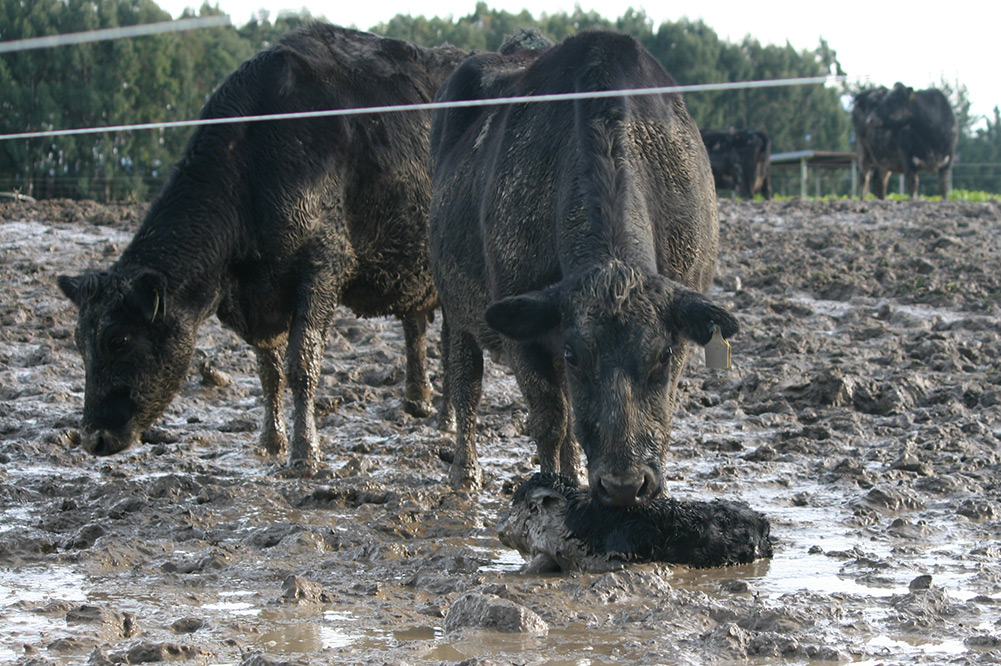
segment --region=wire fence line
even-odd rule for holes
[[[61,46],[154,35],[213,27],[224,27],[232,24],[229,15],[184,19],[102,29],[5,41],[0,41],[0,53],[6,53]]]
[[[427,103],[339,109],[332,109],[303,112],[146,123],[56,130],[45,130],[6,134],[0,134],[0,141],[118,132],[138,131],[249,122],[310,119],[328,117],[476,107],[580,100],[587,99],[717,91],[723,91],[840,83],[844,81],[845,76],[825,76],[736,82],[680,85],[648,88],[582,92]]]

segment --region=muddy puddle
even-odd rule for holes
[[[682,499],[741,499],[771,518],[774,558],[712,571],[647,563],[611,573],[531,576],[520,574],[521,556],[500,544],[493,529],[516,484],[535,470],[521,397],[507,369],[487,361],[479,443],[488,485],[477,495],[454,494],[445,483],[450,436],[402,410],[403,333],[393,319],[361,320],[340,312],[326,352],[317,406],[324,470],[313,479],[284,479],[276,463],[255,450],[261,398],[250,349],[211,319],[200,331],[197,357],[179,395],[139,447],[110,458],[91,458],[77,446],[84,373],[71,339],[76,314],[54,286],[57,274],[103,266],[120,253],[141,218],[142,207],[73,202],[0,205],[0,662],[26,664],[119,664],[164,661],[199,664],[615,664],[998,663],[1001,653],[1001,205],[987,203],[725,202],[721,202],[722,250],[715,293],[742,321],[731,372],[708,371],[697,358],[687,374],[667,468],[667,491]],[[530,618],[514,633],[453,627],[449,612],[471,596]],[[433,385],[439,387],[437,350],[432,349]]]

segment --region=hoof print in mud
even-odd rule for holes
[[[511,509],[504,514],[498,524],[499,539],[506,545],[516,549],[529,560],[523,571],[534,573],[545,571],[603,571],[620,567],[627,563],[659,561],[703,568],[740,564],[771,557],[770,524],[765,516],[740,502],[724,501],[701,502],[659,498],[639,507],[625,508],[607,507],[595,501],[569,477],[552,473],[536,473],[520,486],[513,496]]]

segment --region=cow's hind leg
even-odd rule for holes
[[[425,311],[409,313],[401,317],[405,337],[406,359],[406,372],[404,406],[405,411],[413,416],[428,417],[433,411],[431,396],[431,387],[427,377],[427,367],[426,336],[428,316]]]
[[[318,440],[315,422],[315,398],[320,376],[322,356],[330,323],[333,317],[344,276],[350,274],[349,265],[337,259],[347,255],[330,248],[314,251],[315,259],[303,258],[302,265],[313,269],[312,273],[304,274],[296,289],[296,305],[290,330],[286,360],[287,375],[294,402],[293,432],[289,450],[289,467],[307,474],[318,466]]]
[[[860,200],[865,200],[866,197],[869,190],[870,179],[872,172],[867,166],[861,166],[859,176],[859,196]]]
[[[455,380],[450,370],[449,349],[449,328],[448,319],[442,311],[442,320],[440,342],[440,356],[442,368],[441,373],[441,400],[438,415],[438,428],[445,432],[454,432],[456,427],[455,406],[452,400],[451,382]]]
[[[874,175],[875,176],[872,181],[872,189],[875,196],[881,200],[885,199],[889,180],[891,172],[883,169],[876,169]]]
[[[451,374],[446,380],[456,417],[456,441],[454,455],[449,472],[449,483],[455,490],[477,490],[482,487],[483,477],[475,446],[476,428],[476,413],[482,392],[483,360],[482,351],[472,335],[464,331],[449,331],[447,371]]]
[[[940,169],[938,173],[939,190],[942,198],[944,200],[948,199],[951,187],[951,177],[952,167],[951,162]]]
[[[258,373],[261,382],[264,406],[264,417],[259,439],[261,447],[270,455],[279,455],[287,449],[288,445],[284,412],[284,391],[285,387],[284,358],[284,345],[275,347],[255,347]]]
[[[293,435],[289,451],[289,467],[300,468],[308,472],[315,468],[318,457],[318,438],[315,423],[315,395],[319,383],[321,359],[327,327],[317,324],[295,323],[291,332],[287,360],[289,384],[293,393],[294,407]]]
[[[918,195],[919,175],[917,171],[912,169],[905,172],[905,182],[907,195],[914,200]]]

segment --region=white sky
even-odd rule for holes
[[[489,8],[518,12],[527,6],[533,16],[573,11],[575,4],[613,20],[630,8],[643,9],[655,24],[687,18],[701,19],[723,39],[736,43],[748,34],[764,44],[791,44],[798,50],[815,48],[822,37],[836,50],[839,61],[851,80],[860,79],[879,85],[891,86],[897,80],[920,89],[937,84],[943,79],[967,86],[973,114],[993,117],[993,108],[1001,105],[1001,80],[997,56],[1001,42],[1001,3],[997,0],[959,0],[943,3],[903,3],[874,0],[830,0],[814,4],[800,0],[705,0],[691,4],[644,0],[486,0]],[[366,29],[400,14],[461,18],[474,12],[476,0],[381,0],[373,2],[342,0],[209,0],[231,16],[235,24],[242,25],[259,9],[268,10],[274,19],[280,11],[307,9],[312,15],[342,25]],[[158,0],[158,4],[176,18],[186,6],[200,7],[201,0]]]

